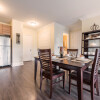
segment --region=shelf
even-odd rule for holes
[[[96,56],[94,55],[86,55],[82,54],[85,56]]]
[[[81,33],[84,34],[91,34],[96,33],[100,32],[100,30],[94,30],[96,31],[92,31]],[[100,34],[100,33],[99,33],[99,34]]]
[[[100,39],[100,38],[97,38],[93,39],[85,39],[81,41],[84,41],[92,40],[96,40]]]
[[[88,53],[87,54],[84,54],[83,52],[89,52],[89,49],[91,49],[91,50],[93,49],[93,52],[95,49],[100,48],[100,45],[97,45],[97,46],[94,45],[94,46],[90,45],[90,42],[94,41],[93,42],[98,42],[99,43],[100,37],[92,37],[89,39],[87,37],[89,37],[89,35],[96,35],[97,34],[97,36],[99,36],[100,35],[100,30],[88,31],[88,32],[84,32],[82,33],[82,42],[81,42],[81,55],[83,53],[83,54],[86,58],[89,58],[89,55],[91,58],[94,57],[95,55],[92,54],[88,54]],[[87,38],[87,39],[86,39]],[[97,40],[97,41],[96,41]]]
[[[98,47],[81,47],[84,48],[100,48],[100,46],[96,46]]]

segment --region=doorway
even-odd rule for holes
[[[69,47],[69,34],[65,33],[63,33],[63,43],[64,51],[64,55],[67,54],[67,50]]]

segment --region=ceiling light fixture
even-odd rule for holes
[[[39,25],[39,23],[35,21],[32,21],[28,23],[29,25],[34,27]]]
[[[38,20],[37,22],[37,18],[31,18],[33,19],[28,22],[29,25],[34,27],[39,25]]]
[[[29,24],[29,25],[34,27],[39,25],[40,24],[36,21],[31,21],[27,23]]]
[[[31,22],[32,27],[33,26],[37,26],[39,24],[36,22]]]

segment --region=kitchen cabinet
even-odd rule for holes
[[[2,34],[3,33],[2,28],[2,24],[0,24],[0,34]]]
[[[2,28],[3,26],[3,34],[6,35],[11,35],[11,26],[7,25],[3,25]]]
[[[0,35],[11,35],[11,26],[9,25],[4,24],[0,24]]]

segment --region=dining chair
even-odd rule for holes
[[[78,49],[67,49],[67,53],[72,56],[76,58],[77,58],[78,53]],[[71,71],[73,70],[68,69],[67,72],[68,70],[69,74],[71,74]],[[69,88],[70,86],[70,76],[69,77]],[[70,90],[69,89],[69,91],[70,91]]]
[[[40,91],[42,87],[42,83],[43,77],[50,80],[50,98],[52,98],[52,87],[53,85],[62,81],[63,81],[63,90],[65,86],[65,72],[57,69],[56,70],[55,66],[52,65],[51,56],[51,49],[40,49],[39,48],[38,53],[40,60],[41,67],[40,72]],[[55,80],[60,77],[61,77],[63,78],[61,79],[57,82],[54,82],[54,80]]]
[[[87,71],[84,71],[83,74],[83,83],[86,83],[84,84],[90,85],[90,90],[87,91],[90,91],[91,93],[91,100],[94,100],[94,88],[96,88],[97,94],[99,97],[99,93],[98,80],[98,70],[100,58],[100,49],[96,49],[95,56],[92,66],[92,68],[91,72]],[[69,92],[70,94],[71,86],[71,79],[76,80],[78,79],[77,72],[73,72],[69,74],[69,78],[70,76],[69,80],[70,80]],[[86,90],[88,89],[84,89]],[[80,90],[80,92],[81,92],[81,91]]]
[[[67,53],[71,55],[72,56],[77,57],[78,53],[78,49],[67,49]]]

